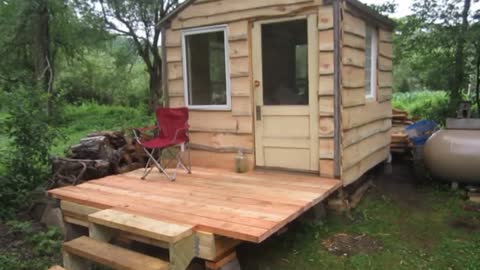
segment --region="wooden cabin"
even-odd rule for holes
[[[191,115],[192,160],[194,165],[233,169],[236,152],[241,151],[247,155],[252,169],[259,167],[308,172],[342,180],[345,186],[354,182],[370,169],[388,158],[392,110],[390,101],[392,94],[392,34],[394,23],[356,0],[337,1],[321,0],[246,0],[242,1],[216,0],[189,0],[162,22],[164,29],[164,64],[166,105],[172,107],[189,107]]]
[[[69,229],[63,251],[65,268],[69,270],[86,270],[91,261],[116,269],[186,270],[194,258],[206,260],[207,269],[240,269],[235,257],[235,247],[243,241],[260,243],[278,232],[307,211],[317,206],[335,191],[354,182],[370,169],[388,158],[390,146],[392,78],[392,36],[393,22],[354,0],[188,0],[163,21],[164,88],[166,105],[173,107],[189,107],[193,174],[179,172],[176,181],[169,181],[163,174],[152,172],[147,180],[141,180],[142,170],[91,181],[79,185],[51,190],[49,194],[60,201],[63,218]],[[138,242],[168,251],[166,259],[142,253],[123,247],[130,242]],[[241,151],[248,159],[250,171],[243,174],[235,173],[235,156]]]

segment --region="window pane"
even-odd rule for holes
[[[264,105],[308,105],[309,100],[308,93],[308,65],[307,24],[306,20],[296,20],[296,21],[268,24],[262,26],[262,50],[263,72],[263,89]]]
[[[371,80],[372,72],[371,67],[372,69],[372,50],[373,32],[371,27],[367,27],[366,32],[366,36],[365,41],[366,39],[365,54],[365,87],[366,95],[368,96],[372,95],[372,84]]]
[[[189,105],[227,105],[227,96],[225,52],[225,38],[224,31],[217,32],[194,34],[186,36],[187,65],[188,79]]]

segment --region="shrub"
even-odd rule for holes
[[[51,120],[48,115],[46,107],[47,101],[47,95],[43,92],[35,88],[22,87],[14,91],[11,97],[11,102],[8,107],[8,113],[7,117],[4,121],[5,131],[9,141],[7,149],[3,154],[3,159],[5,163],[6,176],[0,178],[0,202],[3,206],[0,215],[5,215],[12,211],[12,209],[21,206],[25,206],[30,192],[42,184],[48,175],[49,166],[49,151],[58,134],[50,124]]]
[[[449,101],[449,97],[445,91],[415,91],[417,92],[399,93],[395,93],[393,99],[393,107],[404,110],[408,112],[412,116],[419,117],[423,119],[428,119],[436,121],[438,123],[444,123],[449,113],[448,109]]]

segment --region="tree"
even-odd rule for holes
[[[162,79],[162,62],[161,53],[159,47],[161,40],[161,29],[158,23],[169,14],[172,10],[178,6],[178,0],[77,0],[77,5],[81,11],[102,18],[106,29],[116,34],[125,36],[132,39],[135,45],[137,52],[144,62],[149,75],[149,89],[150,94],[148,107],[153,111],[157,106],[161,97]]]
[[[391,0],[389,1],[387,1],[382,4],[371,4],[367,5],[369,6],[376,11],[384,15],[390,15],[395,13],[397,9],[398,5],[395,1]]]
[[[398,20],[397,34],[395,41],[395,58],[396,64],[408,65],[414,73],[410,74],[417,78],[425,88],[437,90],[447,89],[450,97],[450,113],[454,112],[458,103],[463,97],[462,93],[468,86],[468,78],[472,71],[473,67],[472,63],[473,59],[470,54],[465,54],[465,50],[471,46],[468,38],[471,24],[471,0],[415,0],[412,6],[413,15]]]

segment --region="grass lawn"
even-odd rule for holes
[[[423,186],[416,186],[406,177],[397,176],[408,171],[408,167],[402,167],[392,177],[384,176],[376,180],[376,184],[363,200],[359,208],[353,211],[348,218],[346,215],[329,215],[322,225],[298,225],[284,235],[268,241],[260,246],[248,245],[240,248],[240,258],[247,270],[272,270],[283,269],[287,270],[312,269],[439,269],[480,269],[480,206],[472,207],[462,199],[460,194],[451,192],[444,186],[439,185]],[[340,250],[328,250],[326,246],[331,247],[332,240]],[[342,242],[345,236],[351,236],[350,240]]]

